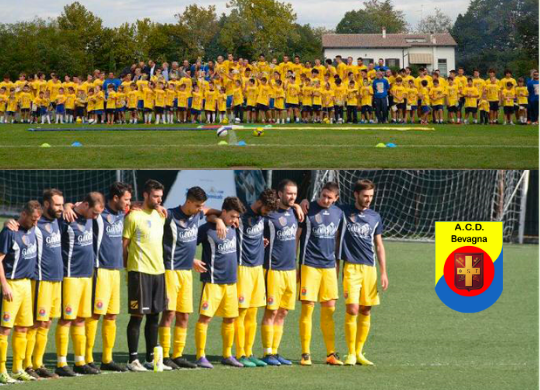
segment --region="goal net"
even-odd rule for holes
[[[42,200],[43,189],[52,188],[59,188],[64,194],[65,202],[73,202],[80,201],[88,192],[97,191],[107,195],[110,185],[116,181],[126,182],[136,188],[136,178],[135,171],[126,170],[13,170],[0,170],[0,216],[17,216],[24,203],[30,200]],[[136,198],[136,190],[132,196]]]
[[[340,188],[340,203],[355,203],[353,191],[356,181],[360,179],[371,179],[376,185],[375,195],[371,208],[380,213],[383,220],[385,237],[394,239],[432,241],[435,237],[435,221],[504,221],[504,241],[512,241],[516,239],[521,206],[520,201],[524,195],[523,182],[526,175],[525,171],[509,170],[342,170],[313,171],[312,200],[317,197],[323,185],[328,181],[336,181]]]

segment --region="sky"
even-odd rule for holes
[[[215,5],[219,15],[226,10],[226,1],[216,0],[92,0],[78,0],[89,10],[102,19],[105,25],[109,27],[114,27],[126,22],[131,22],[147,17],[156,22],[164,23],[176,21],[174,15],[182,12],[187,5],[195,3],[201,6]],[[348,10],[362,9],[363,1],[351,0],[284,0],[291,3],[297,15],[297,21],[302,24],[308,23],[315,27],[334,28]],[[64,6],[73,1],[59,0],[24,0],[24,8],[19,3],[7,0],[0,0],[0,5],[2,9],[2,22],[9,23],[31,20],[36,16],[43,18],[55,18],[60,15]],[[430,1],[414,0],[393,0],[394,7],[404,12],[406,21],[414,27],[421,18],[432,13],[434,8],[439,8],[454,20],[459,13],[465,13],[470,0],[434,0]]]

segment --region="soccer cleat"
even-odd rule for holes
[[[266,367],[267,365],[268,364],[259,359],[252,355],[248,359],[258,367]]]
[[[197,368],[197,365],[191,362],[184,358],[185,357],[179,356],[181,357],[174,358],[173,361],[179,368],[187,368],[192,369]]]
[[[278,360],[281,365],[292,365],[292,363],[291,361],[286,359],[282,357],[278,354],[275,355],[275,356],[277,360]]]
[[[140,363],[141,362],[137,359],[132,362],[127,364],[126,367],[129,371],[138,372],[144,372],[149,371]]]
[[[21,370],[21,371],[12,373],[11,378],[16,380],[25,382],[28,381],[36,381],[37,379],[27,373],[26,372]]]
[[[301,358],[300,365],[305,366],[311,366],[312,364],[312,363],[311,359],[310,354],[302,354]]]
[[[37,373],[32,367],[29,367],[25,369],[25,372],[29,375],[36,379],[36,380],[40,379],[40,377]]]
[[[163,365],[166,366],[170,367],[173,371],[174,370],[181,368],[169,357],[163,359]]]
[[[213,369],[214,368],[212,364],[209,362],[207,358],[203,356],[196,361],[196,365],[201,368]]]
[[[143,366],[148,370],[153,371],[154,369],[154,363],[152,362],[148,362],[148,361],[143,364]],[[171,371],[173,370],[170,366],[164,365],[163,366],[163,371]]]
[[[367,359],[365,357],[362,353],[358,353],[356,357],[357,357],[357,364],[368,366],[371,366],[375,364],[373,363]]]
[[[238,362],[234,356],[230,356],[225,358],[225,357],[221,360],[221,364],[233,367],[241,368],[245,366],[242,363]]]
[[[113,361],[108,362],[110,363],[103,363],[102,361],[100,368],[101,371],[124,372],[127,372],[128,370],[127,368],[118,364]]]
[[[344,363],[339,359],[339,355],[335,352],[327,356],[326,360],[326,364],[331,365],[338,366],[342,366]]]
[[[100,371],[88,365],[89,364],[85,364],[83,365],[77,366],[75,365],[73,370],[76,374],[89,375],[97,375],[101,373]]]
[[[55,368],[55,374],[56,374],[60,377],[75,377],[76,375],[76,373],[67,365],[64,366]]]
[[[40,367],[35,370],[37,374],[38,374],[40,378],[48,378],[46,379],[53,378],[57,378],[59,377],[57,374],[50,371],[48,369],[43,366],[41,367]]]
[[[98,373],[101,373],[99,368],[98,368],[94,362],[91,362],[86,364],[93,369],[98,371]]]
[[[245,367],[256,367],[256,365],[255,363],[250,361],[246,356],[242,356],[238,361],[240,363]]]
[[[355,355],[353,354],[348,354],[344,364],[347,366],[352,366],[356,365],[357,360]]]
[[[7,372],[2,372],[4,373],[0,373],[0,384],[13,384],[17,382],[15,379],[11,378]]]
[[[270,366],[279,366],[282,364],[277,359],[275,355],[273,355],[269,354],[269,355],[264,356],[261,360],[265,363]]]

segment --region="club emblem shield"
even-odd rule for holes
[[[483,288],[484,282],[484,274],[483,270],[484,266],[484,262],[483,253],[454,253],[454,268],[455,272],[454,279],[454,286],[458,289],[464,289],[469,291]]]

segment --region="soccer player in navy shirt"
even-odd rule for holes
[[[195,331],[195,342],[197,350],[197,365],[202,368],[213,368],[212,364],[207,360],[205,353],[208,326],[212,318],[216,315],[223,318],[221,330],[223,345],[223,355],[222,364],[234,367],[244,367],[232,354],[232,347],[234,339],[234,321],[238,314],[237,277],[237,267],[238,259],[236,227],[238,225],[240,216],[245,212],[245,207],[237,197],[226,197],[223,203],[220,218],[228,228],[225,238],[219,238],[215,223],[208,222],[199,228],[198,233],[197,243],[202,245],[202,268],[201,279],[203,283],[198,320]]]
[[[24,207],[18,220],[19,229],[14,231],[5,226],[0,233],[0,280],[2,295],[0,325],[0,383],[5,384],[15,383],[17,381],[32,381],[37,379],[23,371],[23,360],[26,352],[27,336],[27,329],[33,325],[31,280],[34,276],[37,253],[37,241],[35,231],[35,227],[42,214],[41,205],[36,201],[30,201]],[[12,377],[8,374],[6,366],[8,343],[8,336],[14,327],[13,342],[13,356]]]
[[[339,239],[338,232],[343,230],[345,220],[342,210],[334,204],[339,196],[339,188],[336,183],[328,182],[323,186],[319,198],[309,204],[309,210],[298,230],[298,234],[300,238],[300,268],[300,293],[299,298],[302,303],[302,309],[300,321],[300,336],[302,348],[301,365],[311,366],[310,347],[312,324],[312,318],[315,302],[321,302],[321,328],[327,351],[326,363],[332,365],[343,365],[335,349],[335,325],[333,317],[335,310],[335,304],[338,297],[338,263],[336,259],[336,250]]]
[[[197,366],[183,357],[183,351],[186,343],[189,314],[193,312],[192,268],[194,267],[198,229],[204,216],[215,217],[221,215],[221,210],[212,209],[205,206],[207,195],[201,187],[193,187],[188,190],[184,204],[167,210],[167,216],[164,227],[163,244],[163,253],[165,269],[165,281],[168,299],[167,310],[163,312],[159,326],[159,342],[163,349],[163,364],[173,369],[184,368],[196,368]],[[216,228],[219,238],[224,238],[228,229],[220,218],[211,221],[216,223]],[[172,360],[170,356],[171,332],[170,328],[175,317]]]

